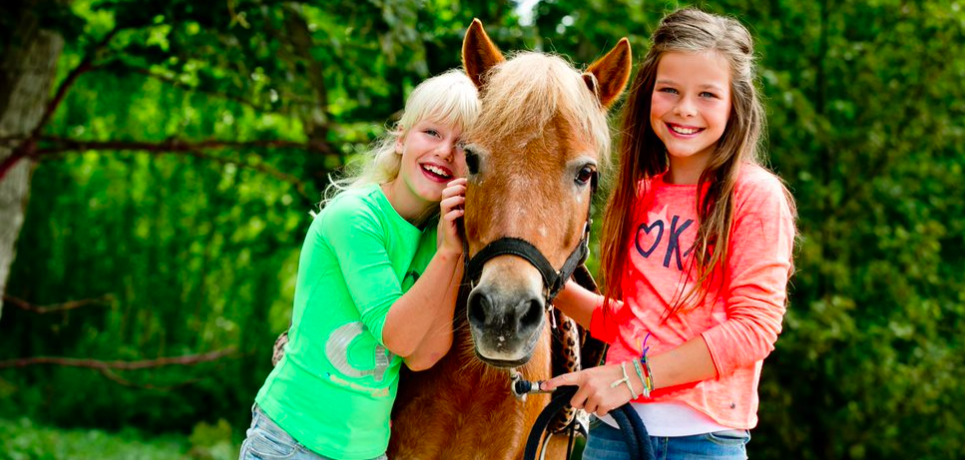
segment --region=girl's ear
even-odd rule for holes
[[[481,21],[475,18],[467,30],[462,47],[462,59],[465,72],[480,90],[485,82],[486,74],[491,68],[505,60],[502,54],[489,38],[482,25]]]
[[[405,130],[397,127],[397,131],[393,134],[395,134],[395,140],[394,144],[395,148],[395,153],[401,155],[404,150]]]

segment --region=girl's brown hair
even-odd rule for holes
[[[659,61],[668,52],[716,52],[728,62],[731,70],[731,111],[728,123],[714,153],[698,181],[697,190],[702,192],[697,200],[698,232],[694,245],[691,267],[696,267],[697,281],[688,292],[679,291],[669,316],[681,306],[695,306],[701,303],[708,293],[711,274],[718,268],[722,269],[728,254],[729,237],[733,216],[733,198],[735,185],[742,163],[759,164],[759,146],[765,121],[764,111],[755,87],[753,41],[747,29],[733,19],[689,8],[677,11],[665,17],[653,35],[650,49],[635,78],[624,110],[619,151],[620,167],[604,217],[601,245],[601,268],[607,299],[622,299],[622,279],[625,272],[626,250],[633,236],[634,202],[649,191],[637,187],[667,170],[669,162],[665,147],[651,127],[650,119],[651,103]],[[793,210],[793,202],[785,189],[785,194]]]

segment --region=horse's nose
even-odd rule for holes
[[[535,297],[521,300],[517,305],[517,311],[519,315],[518,329],[520,332],[530,330],[539,326],[543,311],[544,299]]]
[[[492,308],[492,301],[486,293],[479,289],[474,289],[470,294],[467,303],[469,321],[472,326],[482,329],[490,320]]]
[[[497,293],[490,293],[487,289],[477,288],[470,293],[467,303],[469,320],[471,325],[480,329],[494,328],[501,329],[507,332],[521,333],[528,332],[540,325],[544,302],[542,298],[528,294],[516,295],[503,298]]]

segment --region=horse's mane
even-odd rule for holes
[[[533,52],[521,52],[493,68],[487,76],[482,98],[483,109],[476,126],[486,130],[487,135],[503,139],[519,138],[521,147],[540,137],[544,128],[558,112],[580,130],[579,134],[594,140],[601,163],[606,164],[609,156],[610,136],[605,113],[597,97],[588,90],[578,71],[559,56]],[[528,127],[536,127],[535,132],[522,134],[518,131]]]

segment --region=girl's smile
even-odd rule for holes
[[[676,137],[683,138],[690,138],[694,137],[705,129],[696,127],[667,123],[670,133]]]
[[[446,184],[454,178],[453,172],[448,168],[442,165],[428,162],[421,164],[422,173],[430,180],[439,183]]]

